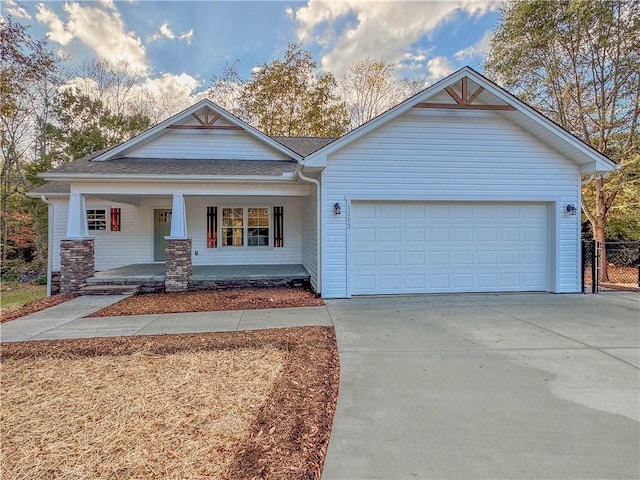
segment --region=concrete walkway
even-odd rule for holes
[[[90,314],[125,298],[125,296],[81,296],[63,304],[0,325],[0,342],[10,342],[32,340],[104,337],[127,335],[141,335],[230,331],[312,325],[331,325],[330,317],[326,307],[311,307],[280,309],[248,310],[170,314],[162,314],[83,318]]]

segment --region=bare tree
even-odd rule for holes
[[[396,64],[383,60],[375,60],[367,58],[355,62],[339,80],[339,86],[341,94],[346,104],[350,117],[350,124],[351,130],[365,123],[419,91],[423,86],[421,82],[397,78],[396,73]]]

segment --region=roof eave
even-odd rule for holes
[[[59,197],[64,198],[68,197],[70,193],[54,192],[49,192],[51,193],[43,192],[26,192],[25,195],[32,198],[40,198],[43,196],[47,198]]]
[[[207,182],[214,182],[218,183],[227,182],[239,182],[270,183],[293,182],[293,172],[285,172],[288,174],[276,175],[155,175],[133,174],[113,174],[106,177],[93,174],[41,174],[42,178],[52,181],[72,182],[83,181],[125,181],[136,182],[140,181],[165,182],[170,182],[174,183],[177,181],[188,183]]]

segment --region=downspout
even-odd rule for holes
[[[306,182],[315,184],[316,188],[316,217],[317,229],[316,233],[317,265],[317,285],[320,292],[317,293],[322,294],[322,262],[321,239],[321,234],[322,230],[321,225],[322,220],[321,209],[321,193],[320,182],[316,179],[310,177],[306,177],[303,173],[303,166],[299,165],[295,171],[295,176]]]
[[[48,224],[47,228],[48,240],[47,267],[47,289],[46,293],[47,297],[51,296],[52,288],[52,266],[53,244],[53,236],[52,231],[54,211],[54,204],[48,200],[45,195],[41,195],[40,199],[46,204],[48,205]]]

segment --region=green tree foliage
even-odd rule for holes
[[[277,136],[303,136],[336,137],[345,133],[349,120],[345,104],[335,92],[336,83],[332,73],[318,73],[316,64],[313,60],[310,53],[296,44],[290,44],[282,59],[277,59],[254,70],[252,77],[244,87],[241,99],[241,107],[244,118],[254,126],[268,135]]]
[[[493,38],[485,67],[487,74],[574,134],[618,163],[621,170],[607,177],[599,175],[583,189],[583,212],[590,223],[595,240],[605,241],[605,227],[609,218],[615,219],[616,233],[624,231],[633,234],[634,229],[620,228],[620,221],[631,216],[630,224],[637,224],[640,217],[640,159],[638,125],[640,110],[640,2],[613,0],[560,0],[552,2],[545,0],[514,0],[504,6],[500,23]]]
[[[145,130],[151,126],[151,120],[143,114],[137,113],[129,115],[125,113],[116,114],[106,108],[102,100],[92,97],[75,88],[63,89],[52,106],[54,121],[47,126],[48,133],[54,145],[54,151],[48,168],[73,160],[125,141]]]
[[[29,260],[34,256],[42,261],[46,255],[46,234],[42,237],[34,236],[31,242],[26,241],[27,221],[32,222],[36,231],[46,230],[46,207],[24,196],[24,192],[29,186],[25,172],[30,161],[38,160],[47,154],[48,145],[44,129],[51,95],[56,83],[60,59],[49,51],[45,40],[34,40],[29,34],[26,27],[13,21],[11,15],[0,19],[0,149],[2,157],[0,216],[0,229],[2,241],[2,267],[3,273],[9,259],[18,261]]]

